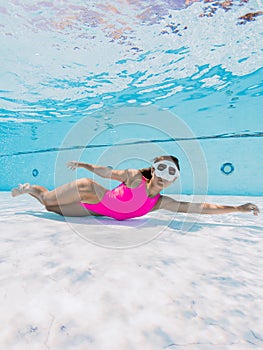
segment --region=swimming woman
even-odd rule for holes
[[[207,214],[221,214],[237,212],[253,212],[254,215],[258,215],[259,211],[258,207],[251,203],[238,206],[232,206],[204,203],[197,203],[177,201],[170,197],[159,194],[163,189],[168,187],[180,177],[180,169],[178,159],[173,156],[159,156],[154,159],[151,167],[138,170],[134,169],[116,170],[109,167],[100,166],[74,161],[67,163],[68,167],[73,170],[77,168],[84,168],[103,178],[107,178],[119,181],[122,183],[113,190],[108,190],[96,182],[89,178],[81,178],[59,187],[51,191],[41,186],[26,184],[20,185],[12,190],[13,197],[26,193],[34,197],[50,211],[65,216],[90,216],[90,215],[111,217],[117,220],[123,220],[141,216],[153,211],[164,209],[173,212]]]

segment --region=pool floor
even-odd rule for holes
[[[0,240],[1,248],[0,264],[1,280],[0,347],[4,349],[61,349],[96,350],[137,349],[238,350],[263,349],[262,299],[263,289],[262,241],[263,225],[262,213],[257,218],[251,214],[205,215],[200,216],[162,212],[149,213],[146,217],[122,222],[109,219],[79,218],[69,221],[55,214],[46,212],[38,202],[26,195],[13,199],[8,192],[1,192]],[[263,197],[224,197],[209,196],[205,201],[226,204],[238,204],[253,202],[263,209]]]

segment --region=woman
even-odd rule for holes
[[[87,178],[78,179],[55,189],[52,192],[41,186],[24,184],[12,190],[12,197],[27,193],[39,200],[45,206],[48,211],[54,212],[64,216],[87,216],[91,215],[112,217],[118,220],[123,220],[144,215],[152,211],[163,209],[173,212],[207,214],[220,214],[236,212],[248,212],[252,211],[254,215],[258,215],[259,210],[256,205],[249,203],[238,206],[231,206],[203,203],[194,203],[177,201],[167,196],[160,194],[161,190],[170,186],[180,175],[180,169],[178,159],[172,156],[158,156],[154,161],[150,168],[135,170],[137,169],[114,170],[109,167],[99,166],[73,161],[70,162],[66,165],[73,170],[77,168],[84,168],[104,178],[110,178],[121,182],[121,184],[112,190],[108,190],[91,179]]]

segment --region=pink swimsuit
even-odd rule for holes
[[[122,183],[118,186],[112,190],[108,190],[100,202],[96,204],[92,204],[80,202],[80,205],[89,210],[93,212],[104,216],[108,216],[113,218],[117,220],[124,220],[136,217],[142,216],[150,212],[157,202],[160,197],[160,194],[156,195],[155,197],[151,198],[147,196],[146,187],[146,179],[142,176],[142,180],[139,186],[135,188],[131,188],[127,187],[125,183]]]

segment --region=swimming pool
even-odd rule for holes
[[[66,161],[76,159],[116,167],[145,167],[156,154],[171,153],[179,157],[182,176],[170,189],[171,197],[185,201],[203,201],[206,194],[208,202],[232,205],[253,202],[262,210],[263,204],[262,175],[262,30],[261,1],[193,2],[189,0],[102,1],[66,0],[47,1],[11,0],[0,5],[1,34],[0,181],[0,232],[1,312],[0,349],[112,350],[121,349],[253,350],[262,348],[262,242],[263,220],[261,216],[238,212],[226,215],[200,215],[159,211],[126,221],[118,221],[105,217],[63,217],[47,211],[35,198],[25,195],[15,199],[6,191],[19,183],[28,182],[41,184],[50,188],[88,173],[70,172],[65,166]],[[100,183],[112,187],[113,183],[100,179]]]
[[[1,19],[1,109],[0,124],[1,142],[0,163],[1,169],[0,190],[8,190],[20,182],[38,183],[51,188],[72,178],[64,166],[65,161],[76,159],[118,167],[142,167],[148,164],[155,155],[169,153],[179,156],[182,170],[181,182],[170,188],[171,193],[204,194],[262,195],[263,133],[262,114],[263,62],[261,1],[206,2],[158,1],[114,1],[92,1],[87,5],[85,1],[37,1],[32,5],[31,1],[12,0],[0,7]]]

